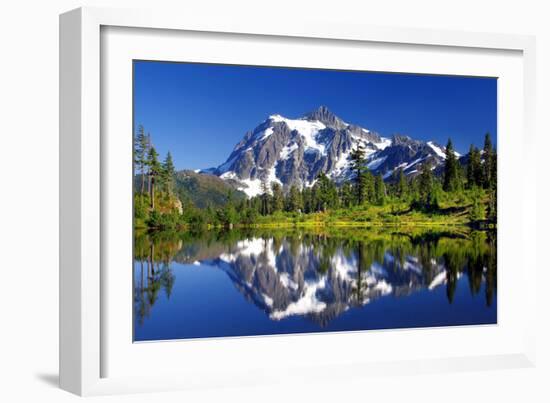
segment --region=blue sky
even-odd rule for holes
[[[424,140],[434,140],[444,146],[450,136],[458,152],[466,153],[471,143],[482,147],[485,132],[490,132],[496,145],[497,105],[497,79],[478,78],[282,68],[138,61],[134,64],[134,125],[142,124],[151,135],[155,146],[163,159],[168,149],[172,154],[177,169],[195,169],[216,166],[224,162],[246,131],[253,129],[270,115],[277,113],[290,118],[297,118],[321,105],[325,105],[344,120],[378,132],[387,137],[397,133]]]

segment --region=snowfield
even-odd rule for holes
[[[316,151],[326,156],[325,146],[324,144],[318,143],[316,137],[320,131],[326,128],[324,124],[318,121],[311,121],[303,119],[289,119],[279,115],[272,115],[269,119],[275,122],[284,122],[288,126],[290,130],[296,130],[303,138],[306,146],[306,150]]]

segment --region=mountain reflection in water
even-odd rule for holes
[[[496,234],[490,232],[405,234],[397,232],[372,232],[367,229],[348,228],[334,231],[264,230],[243,230],[145,234],[137,235],[135,241],[134,289],[135,341],[196,337],[263,334],[469,324],[496,323]],[[457,289],[470,291],[460,293],[457,302]],[[387,306],[378,305],[376,301],[386,301]]]

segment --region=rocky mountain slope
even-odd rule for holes
[[[395,135],[391,138],[386,138],[371,130],[346,122],[334,114],[324,105],[316,110],[297,119],[291,119],[278,115],[272,115],[245,136],[236,146],[225,162],[217,167],[202,172],[218,176],[251,197],[262,193],[262,183],[269,185],[273,182],[280,183],[286,191],[293,184],[300,188],[313,185],[320,173],[324,173],[338,183],[350,178],[350,152],[361,144],[366,150],[367,166],[374,174],[382,174],[385,179],[390,178],[393,172],[401,167],[406,175],[415,175],[419,170],[420,164],[428,162],[436,169],[443,164],[445,157],[445,148],[433,142],[425,142],[401,135]]]

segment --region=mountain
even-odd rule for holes
[[[235,186],[222,179],[217,176],[208,174],[198,173],[188,170],[184,170],[176,173],[175,178],[175,188],[180,200],[191,200],[196,207],[205,208],[208,204],[215,208],[225,205],[229,193],[236,200],[242,199],[247,196],[241,191],[235,191]]]
[[[397,297],[408,295],[423,289],[433,289],[447,283],[447,274],[444,265],[434,259],[422,263],[416,256],[394,254],[388,249],[379,261],[373,261],[363,272],[359,272],[359,267],[365,266],[367,262],[359,263],[364,257],[359,251],[335,249],[329,257],[323,256],[306,237],[300,247],[286,240],[279,242],[272,238],[256,238],[252,237],[238,242],[221,253],[219,249],[212,249],[197,256],[197,248],[189,248],[180,251],[174,260],[186,264],[203,264],[220,269],[227,274],[238,291],[260,308],[273,320],[281,320],[291,316],[304,316],[323,326],[350,308],[362,306],[386,295]]]
[[[365,148],[368,168],[375,174],[382,174],[385,179],[389,179],[394,171],[401,167],[407,176],[418,173],[420,164],[427,162],[431,163],[434,169],[442,165],[445,158],[445,148],[433,142],[425,142],[401,135],[395,135],[391,138],[386,138],[371,130],[346,122],[334,114],[326,106],[322,106],[298,119],[290,119],[277,114],[270,116],[253,130],[246,133],[244,137],[236,146],[225,162],[219,166],[202,172],[218,176],[251,197],[262,193],[262,183],[280,183],[285,191],[294,184],[300,188],[314,185],[319,174],[323,173],[340,184],[351,177],[349,155],[360,144]]]

